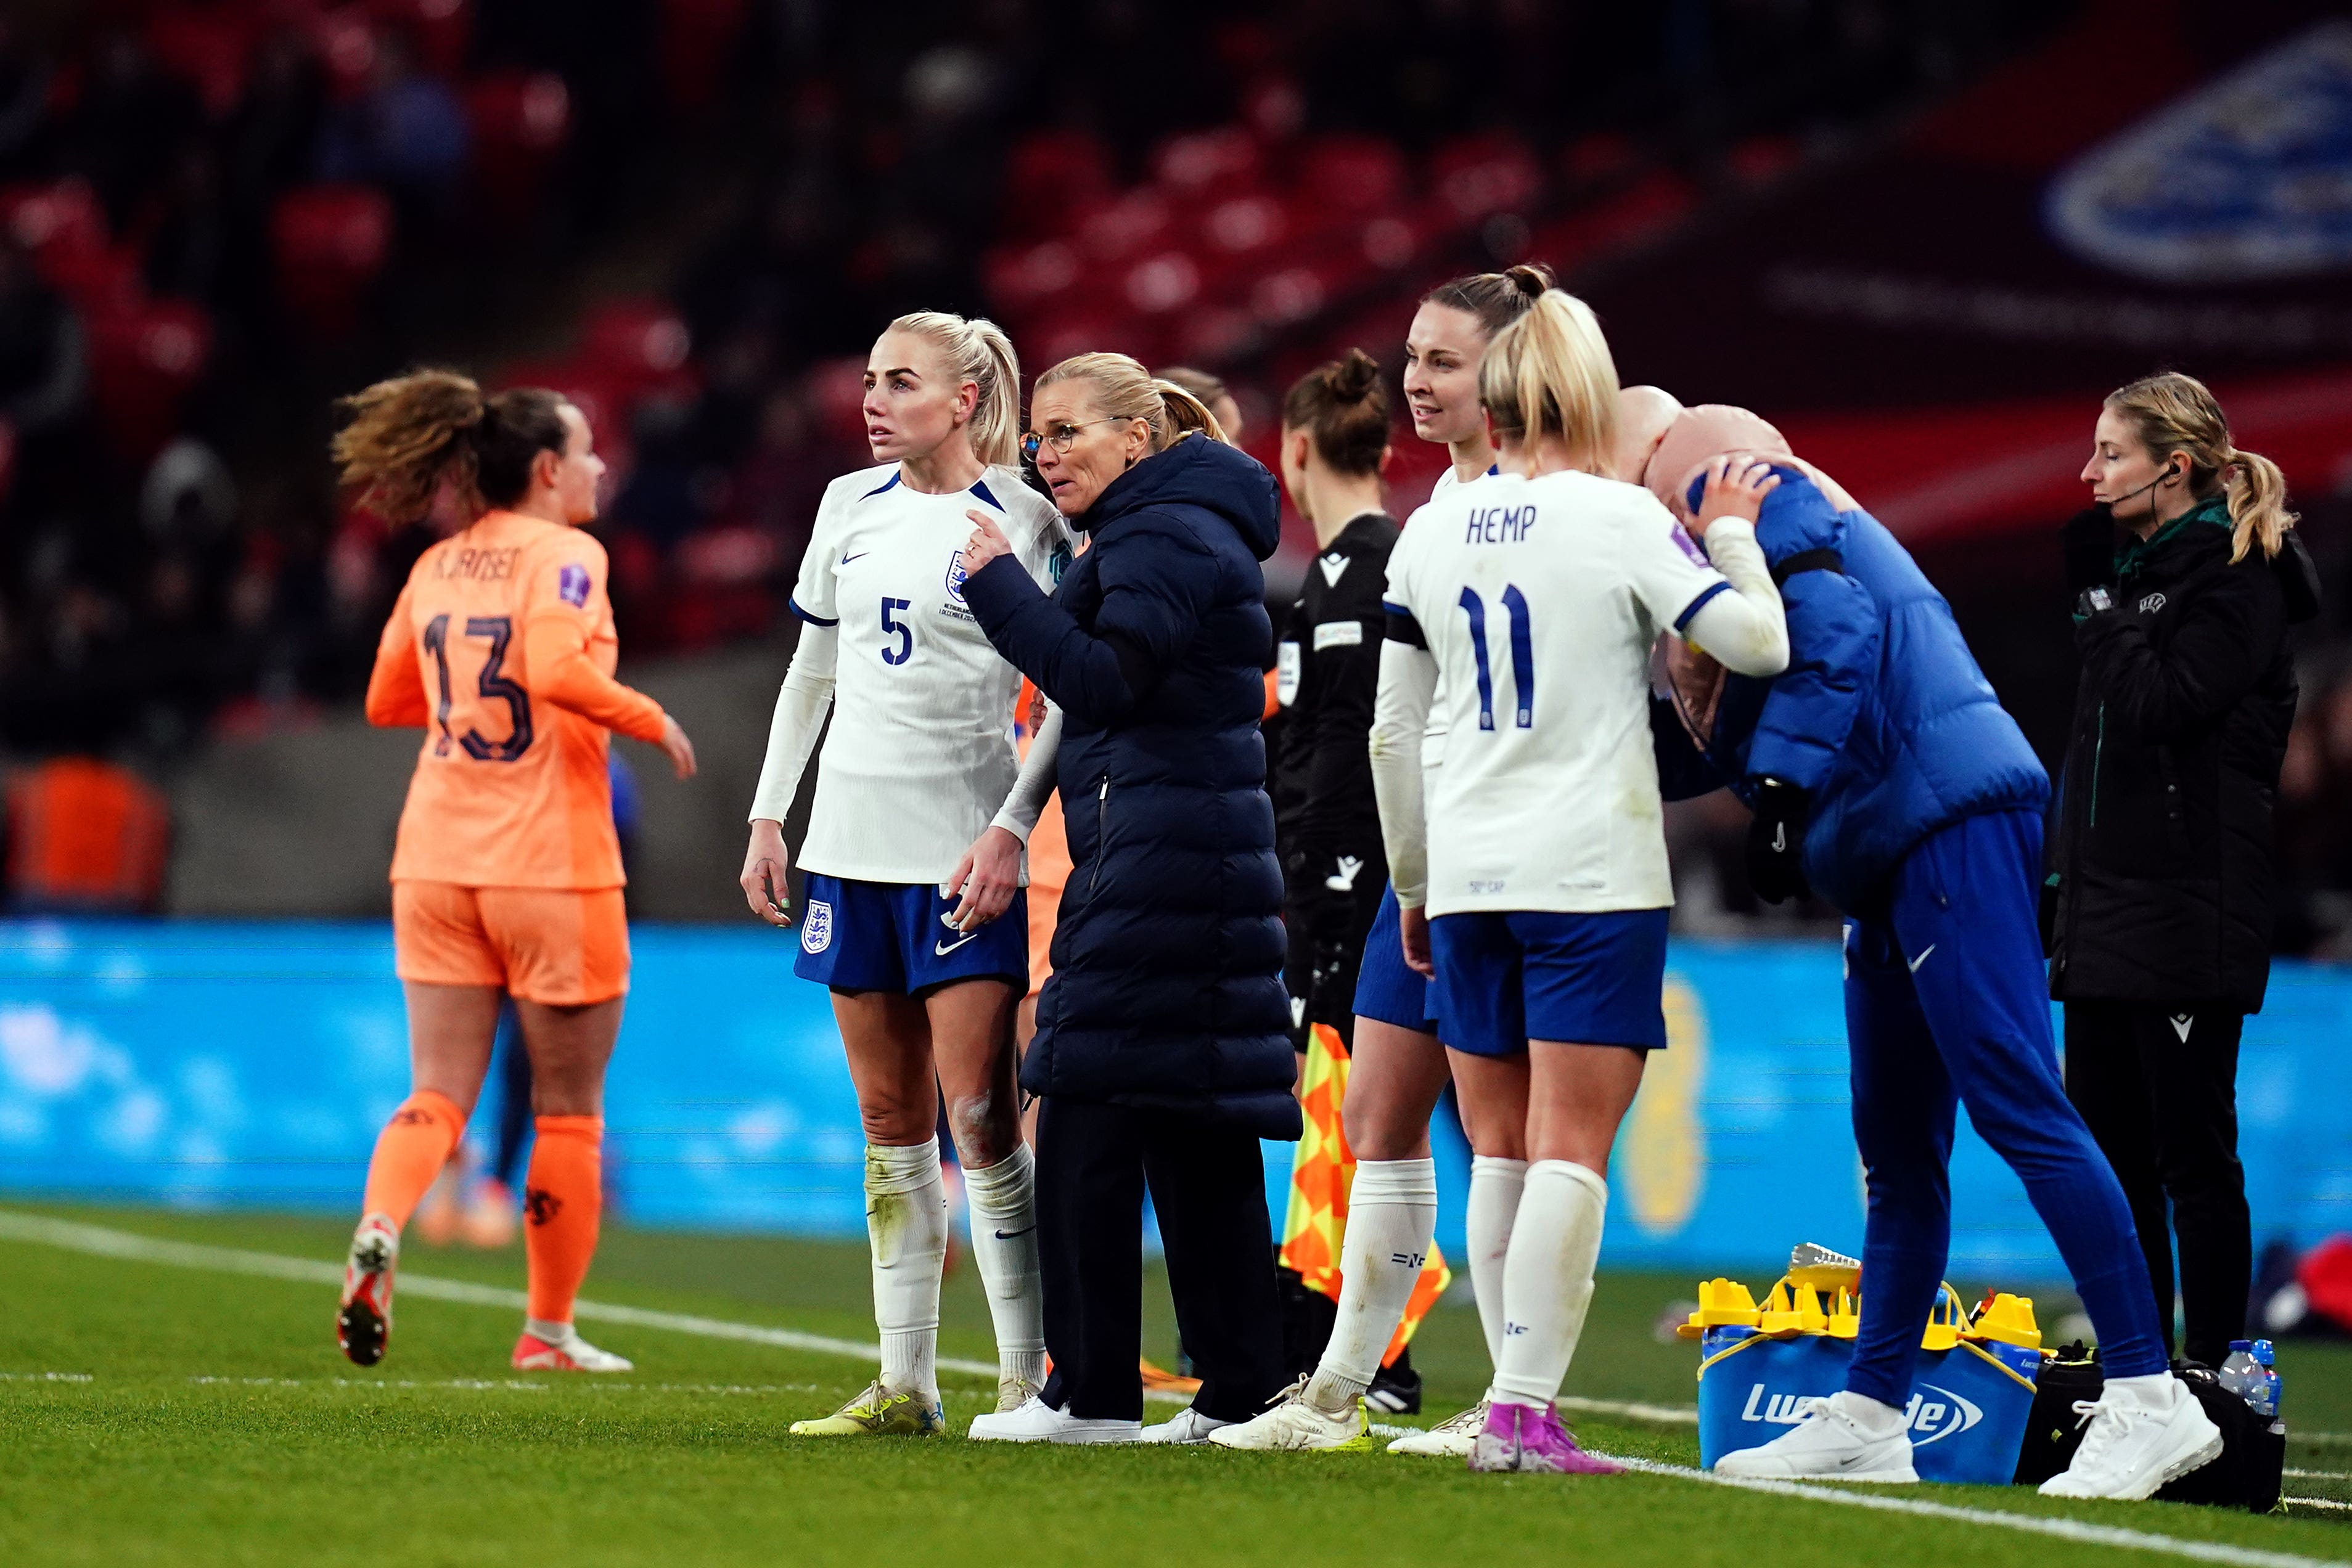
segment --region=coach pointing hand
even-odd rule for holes
[[[1181,1333],[1204,1383],[1193,1407],[1150,1436],[1177,1441],[1254,1415],[1282,1384],[1278,1307],[1258,1138],[1298,1136],[1272,807],[1264,788],[1262,653],[1272,641],[1260,565],[1279,538],[1276,486],[1265,467],[1226,444],[1199,402],[1123,356],[1090,353],[1055,367],[1037,383],[1025,446],[1058,509],[1093,540],[1049,597],[1003,560],[1004,538],[981,516],[966,549],[963,598],[992,643],[1063,712],[1057,766],[1072,862],[1022,1086],[1042,1097],[1037,1160],[1047,1344],[1056,1370],[1040,1402],[974,1422],[973,1437],[1100,1442],[1142,1437],[1138,1362],[1141,1206],[1147,1184],[1160,1219]]]

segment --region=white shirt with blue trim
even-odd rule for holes
[[[799,861],[805,869],[849,879],[897,883],[938,883],[991,822],[1013,788],[1020,769],[1012,730],[1020,674],[995,652],[962,601],[963,549],[973,528],[968,510],[992,512],[1022,566],[1049,592],[1072,558],[1071,536],[1058,511],[1009,467],[992,466],[968,490],[932,496],[910,488],[895,463],[847,475],[830,485],[819,508],[790,608],[812,626],[835,628],[837,638],[831,725],[822,747],[811,824]]]
[[[1664,907],[1674,901],[1649,721],[1650,656],[1661,631],[1684,629],[1701,606],[1733,588],[1646,489],[1580,472],[1527,477],[1501,473],[1442,491],[1411,517],[1389,562],[1390,637],[1426,647],[1446,720],[1444,767],[1427,772],[1421,807],[1426,835],[1391,831],[1388,841],[1400,899],[1437,915],[1471,910],[1593,912]],[[1397,727],[1418,727],[1419,714],[1398,714]],[[1718,524],[1741,536],[1755,549],[1744,524]],[[1385,724],[1374,732],[1378,770]]]

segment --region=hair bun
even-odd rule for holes
[[[1336,362],[1331,371],[1329,383],[1333,393],[1349,402],[1360,402],[1380,381],[1381,371],[1378,361],[1361,349],[1351,347],[1344,357]]]
[[[1540,263],[1523,263],[1506,267],[1504,276],[1529,298],[1538,298],[1555,286],[1555,276],[1549,267]]]

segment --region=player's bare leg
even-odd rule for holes
[[[443,985],[404,981],[410,1028],[413,1091],[379,1135],[370,1167],[362,1216],[351,1244],[337,1320],[338,1343],[350,1360],[364,1367],[382,1361],[389,1343],[394,1285],[402,1228],[455,1148],[486,1074],[502,994],[495,987]]]

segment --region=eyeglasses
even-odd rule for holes
[[[1081,429],[1088,425],[1102,423],[1129,423],[1130,420],[1117,418],[1105,418],[1090,421],[1057,423],[1042,434],[1034,432],[1024,434],[1020,442],[1020,450],[1024,458],[1033,463],[1036,460],[1042,447],[1049,442],[1057,453],[1066,455],[1074,444]]]

